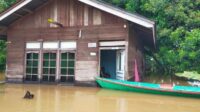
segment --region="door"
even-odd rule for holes
[[[43,62],[42,77],[42,81],[47,82],[55,82],[56,76],[56,69],[57,71],[56,67],[57,53],[55,52],[44,52],[43,55]]]
[[[27,52],[26,55],[26,73],[25,80],[28,81],[38,81],[38,67],[39,63],[38,65],[39,61],[39,52],[33,52],[35,51],[31,52]]]
[[[72,83],[74,82],[75,66],[75,53],[71,52],[61,52],[61,56],[60,59],[61,57],[60,62],[61,60],[60,65],[60,80],[61,82]]]
[[[119,50],[118,49],[117,54],[116,58],[117,56],[116,60],[117,64],[116,65],[116,70],[117,68],[116,73],[116,79],[120,80],[124,80],[125,72],[125,50]]]

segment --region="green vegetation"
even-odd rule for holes
[[[0,12],[1,12],[10,6],[17,1],[15,0],[0,0]]]
[[[190,71],[198,71],[200,74],[200,0],[103,0],[125,9],[131,12],[135,12],[156,21],[157,25],[157,48],[156,52],[151,55],[146,56],[146,62],[147,68],[151,68],[147,72],[152,74],[158,74],[162,73],[167,74],[173,74],[176,72],[182,72],[187,70]]]
[[[187,79],[198,80],[200,80],[200,74],[199,74],[195,71],[185,71],[182,73],[176,73],[175,75],[179,77],[183,77]]]
[[[6,56],[6,42],[2,40],[0,40],[0,72],[4,71],[5,70]]]
[[[6,41],[2,40],[0,40],[0,72],[3,72],[5,70],[6,56]],[[17,1],[15,0],[0,0],[0,12],[1,12],[10,6]]]

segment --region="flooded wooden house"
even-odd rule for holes
[[[57,83],[69,83],[79,85],[95,85],[95,77],[100,75],[103,69],[110,78],[124,80],[128,80],[133,78],[134,70],[134,62],[137,60],[139,74],[142,75],[145,67],[144,58],[144,47],[147,47],[151,49],[155,49],[155,22],[139,15],[130,13],[106,3],[98,0],[21,0],[0,14],[0,33],[1,37],[5,37],[7,40],[7,53],[6,76],[6,80],[9,82],[17,82],[21,83],[25,82],[46,83],[56,82]]]

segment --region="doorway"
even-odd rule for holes
[[[125,71],[124,67],[125,69],[125,53],[124,51],[126,50],[116,49],[118,50],[106,49],[104,50],[100,50],[100,76],[106,78],[116,79],[120,80],[124,80]]]

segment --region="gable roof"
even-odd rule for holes
[[[132,21],[130,22],[136,23],[142,26],[149,28],[153,28],[155,23],[155,22],[148,19],[137,14],[130,13],[122,9],[110,5],[105,3],[105,2],[94,0],[78,0],[81,2],[86,4],[90,6],[92,6],[96,8],[106,12],[114,15],[124,19],[127,20]]]
[[[155,22],[148,19],[137,14],[134,14],[106,3],[98,0],[77,0],[79,1],[90,6],[94,7],[98,9],[106,12],[111,14],[129,21],[133,23],[143,27],[145,29],[150,29],[151,31],[151,37],[153,41],[154,47],[155,45]],[[21,0],[5,11],[0,14],[0,27],[6,27],[13,23],[13,22],[26,15],[30,13],[40,6],[49,1],[50,0]]]

